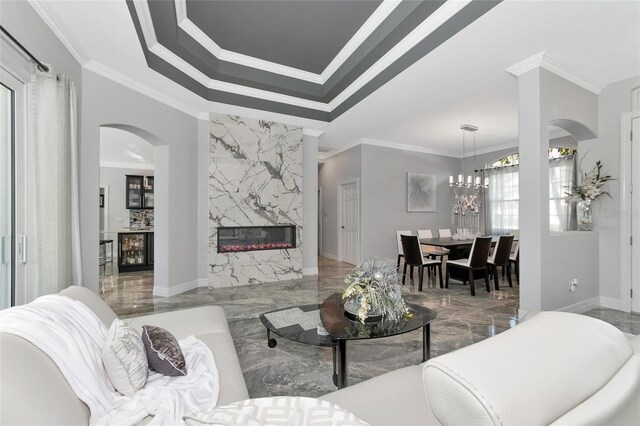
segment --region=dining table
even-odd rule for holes
[[[420,244],[444,248],[449,250],[448,259],[451,260],[468,258],[474,241],[474,239],[462,240],[451,237],[437,237],[433,238],[420,238]],[[450,275],[453,278],[462,281],[467,275],[463,273],[458,273],[460,268],[455,268]],[[492,238],[492,246],[495,246],[498,240],[499,236],[495,235]],[[514,242],[518,240],[517,237]]]

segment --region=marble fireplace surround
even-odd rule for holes
[[[211,114],[209,124],[209,284],[213,287],[225,287],[302,278],[302,255],[303,245],[302,234],[303,216],[302,187],[303,172],[302,157],[302,128],[278,123],[219,114]],[[218,227],[272,226],[277,225],[295,225],[295,248],[218,253]]]

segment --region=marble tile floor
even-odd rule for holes
[[[258,317],[261,313],[294,305],[321,302],[329,295],[344,289],[344,278],[353,266],[319,257],[319,275],[288,281],[216,289],[200,288],[168,298],[154,297],[152,293],[153,272],[121,274],[114,278],[114,285],[105,285],[102,297],[121,318],[206,305],[219,305],[224,308],[250,395],[254,397],[285,395],[316,396],[336,390],[331,380],[332,366],[331,350],[304,345],[279,338],[277,348],[268,349],[265,330]],[[436,278],[432,277],[424,282],[423,292],[418,292],[416,287],[407,285],[406,299],[410,302],[423,305],[437,311],[438,315],[432,324],[432,356],[437,356],[482,340],[506,330],[515,323],[518,307],[518,285],[514,282],[514,288],[509,288],[505,278],[501,279],[500,291],[485,292],[482,283],[476,287],[476,297],[470,296],[468,287],[451,280],[449,289],[439,289]],[[350,385],[395,369],[421,362],[421,330],[389,338],[348,343],[348,375]],[[625,325],[638,333],[639,318],[626,319],[615,315],[617,311],[589,312],[592,316]]]

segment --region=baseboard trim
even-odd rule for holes
[[[601,305],[600,297],[596,296],[570,305],[565,306],[555,310],[562,312],[579,313],[583,313],[593,309],[599,308]]]
[[[197,287],[208,287],[210,286],[208,278],[201,278],[197,279]]]
[[[193,280],[188,282],[182,283],[174,286],[168,287],[162,287],[154,286],[153,291],[153,296],[165,297],[169,297],[177,295],[193,289],[197,288],[199,280]]]
[[[304,276],[309,275],[318,275],[319,273],[319,271],[317,267],[313,267],[315,268],[304,268],[303,267],[302,272]]]
[[[617,299],[606,297],[600,296],[600,303],[601,307],[606,308],[613,309],[625,312],[630,312],[630,303],[626,300]]]
[[[338,261],[338,259],[337,255],[332,254],[327,252],[322,252],[320,255],[329,259],[336,261]]]

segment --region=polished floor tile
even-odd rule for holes
[[[116,275],[112,284],[108,283],[102,287],[101,296],[121,318],[207,305],[221,305],[224,309],[251,397],[283,395],[318,396],[335,390],[331,377],[333,368],[331,350],[296,343],[280,338],[275,348],[268,348],[265,330],[258,317],[261,313],[300,304],[319,303],[332,294],[344,290],[344,279],[353,266],[319,257],[319,274],[297,280],[214,289],[200,288],[168,298],[155,297],[152,293],[153,271]],[[407,283],[405,297],[407,301],[436,310],[439,314],[432,324],[432,356],[438,356],[485,339],[506,330],[516,323],[519,300],[518,284],[511,289],[504,278],[500,284],[501,290],[487,293],[482,284],[476,287],[476,297],[471,296],[468,287],[457,281],[451,280],[449,289],[440,289],[435,277],[426,280],[422,293]],[[419,330],[402,335],[368,341],[348,342],[348,375],[350,385],[398,368],[420,363],[422,355],[422,335]],[[616,317],[616,311],[602,310],[588,314],[638,333],[638,318]]]

